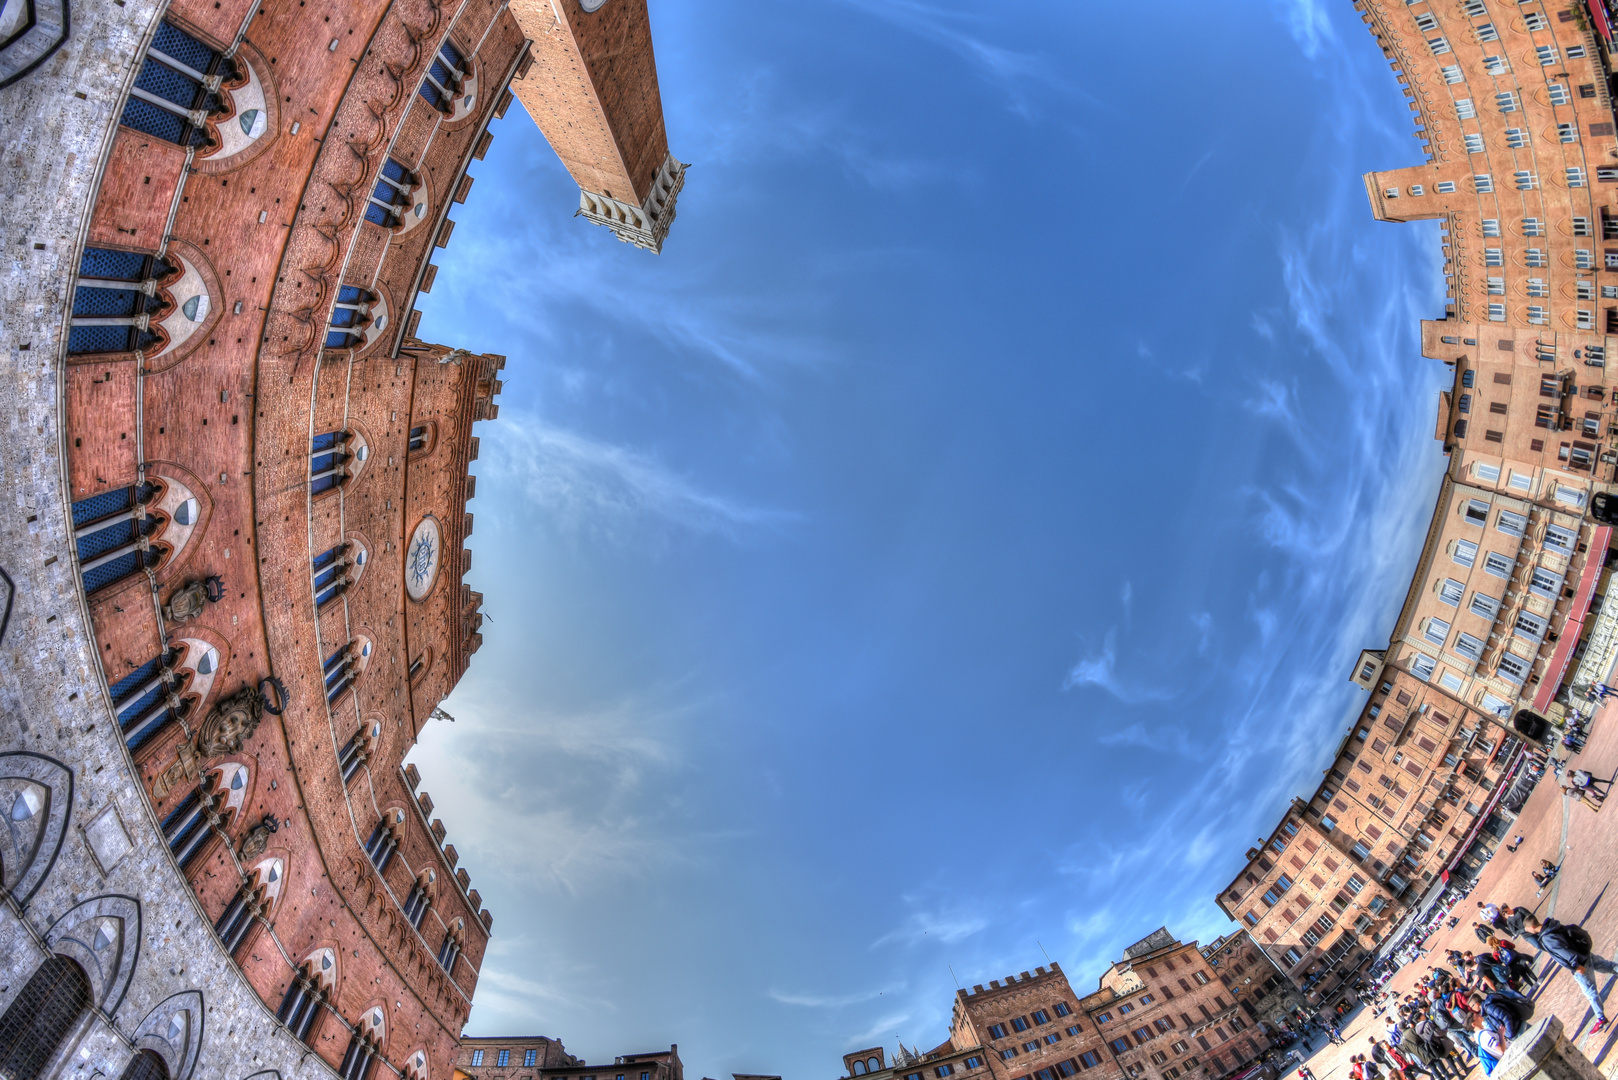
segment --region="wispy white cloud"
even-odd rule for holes
[[[914,1014],[913,1010],[886,1014],[878,1018],[869,1026],[843,1039],[843,1046],[847,1048],[865,1048],[873,1042],[884,1044],[888,1038],[897,1038],[899,1033],[910,1023]]]
[[[855,3],[860,14],[878,17],[954,53],[1007,96],[1010,110],[1024,117],[1031,117],[1036,109],[1030,86],[1099,105],[1099,100],[1063,74],[1052,60],[1040,55],[1011,49],[994,43],[977,30],[990,21],[977,13],[955,11],[913,0],[887,0],[882,4]]]
[[[1336,41],[1336,34],[1326,11],[1323,0],[1277,0],[1284,18],[1295,40],[1305,56],[1312,60],[1318,59],[1323,49],[1328,48]]]
[[[499,867],[508,886],[574,894],[600,887],[605,882],[640,876],[695,854],[673,838],[679,823],[665,795],[667,779],[685,767],[679,748],[688,719],[707,703],[690,700],[681,686],[647,691],[601,707],[569,713],[538,708],[519,685],[479,683],[457,693],[455,730],[429,729],[412,757],[423,759],[439,809],[452,826],[457,847],[470,865]]]
[[[783,1004],[820,1009],[836,1009],[875,1000],[905,990],[905,983],[888,983],[882,987],[844,994],[829,994],[795,993],[771,989],[766,992],[768,997]]]
[[[1290,388],[1276,379],[1264,378],[1256,381],[1256,394],[1244,402],[1244,406],[1256,414],[1276,420],[1289,427],[1297,424],[1298,418],[1292,403],[1292,394]]]
[[[951,910],[947,911],[917,911],[910,914],[899,927],[882,936],[871,944],[873,949],[890,944],[916,945],[925,943],[954,944],[980,932],[988,926],[988,920],[980,915]]]
[[[753,507],[703,490],[653,456],[556,427],[533,414],[512,411],[502,416],[501,439],[491,440],[488,469],[498,473],[507,486],[520,490],[547,521],[561,530],[621,544],[652,538],[661,540],[671,529],[738,540],[759,529],[779,527],[796,519],[792,514]]]
[[[1118,675],[1117,629],[1113,628],[1106,633],[1102,647],[1077,662],[1070,668],[1062,685],[1063,691],[1090,686],[1103,690],[1126,704],[1170,700],[1174,695],[1173,691],[1163,687],[1132,683]]]

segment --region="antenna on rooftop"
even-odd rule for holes
[[[956,983],[958,990],[963,989],[962,985],[960,983],[958,978],[953,971],[952,965],[946,964],[952,976],[952,978]]]
[[[1043,948],[1042,944],[1036,938],[1036,945],[1040,948],[1042,953],[1047,961],[1047,964],[1051,964],[1052,962],[1048,954]]]

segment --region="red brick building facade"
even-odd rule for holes
[[[68,544],[44,561],[72,567],[99,670],[95,719],[115,733],[116,755],[63,770],[127,770],[151,825],[126,812],[86,833],[103,873],[129,849],[160,854],[214,933],[190,940],[173,971],[226,972],[196,994],[249,986],[276,1030],[347,1080],[395,1074],[420,1080],[450,1076],[493,923],[415,774],[400,765],[481,645],[481,599],[468,580],[478,423],[496,419],[505,358],[420,341],[416,297],[434,284],[433,251],[448,244],[477,159],[535,63],[534,33],[505,5],[472,0],[173,0],[144,23],[122,98],[104,103],[108,134],[62,295],[60,441]],[[598,16],[571,4],[569,45],[584,62],[565,89],[530,81],[523,93],[564,153],[575,151],[557,132],[610,124],[588,147],[616,161],[647,221],[625,225],[663,242],[674,200],[644,0],[620,0]],[[26,970],[0,1007],[40,1008]],[[87,964],[65,955],[38,966],[58,986]],[[196,1053],[176,1049],[171,1074],[196,1069]],[[203,1075],[246,1075],[218,1060]],[[50,792],[52,765],[27,782]],[[539,50],[554,67],[561,34]]]
[[[683,1080],[683,1068],[676,1043],[667,1050],[621,1055],[608,1064],[589,1064],[565,1052],[560,1041],[540,1036],[496,1037],[467,1037],[461,1044],[454,1072],[455,1080]]]
[[[1132,1079],[1177,1080],[1186,1076],[1222,1077],[1239,1070],[1268,1047],[1268,1039],[1215,974],[1196,942],[1182,943],[1162,928],[1126,949],[1123,958],[1102,974],[1100,989],[1080,1002],[1126,1076]]]
[[[1441,220],[1448,301],[1445,319],[1422,324],[1422,353],[1450,365],[1454,387],[1439,397],[1436,433],[1449,460],[1410,590],[1383,649],[1363,652],[1351,678],[1370,695],[1315,792],[1294,804],[1217,900],[1314,1004],[1340,1002],[1378,945],[1450,871],[1463,870],[1522,747],[1510,725],[1522,711],[1560,717],[1594,621],[1589,618],[1611,557],[1612,529],[1588,515],[1612,487],[1618,461],[1612,409],[1618,380],[1607,364],[1618,333],[1618,146],[1611,94],[1612,45],[1604,22],[1583,3],[1355,0],[1409,100],[1426,163],[1365,177],[1374,216],[1383,221]]]
[[[1237,930],[1201,947],[1201,952],[1211,968],[1216,971],[1221,984],[1233,993],[1238,1004],[1249,1018],[1268,1025],[1273,1031],[1283,1026],[1292,1027],[1307,1010],[1304,998],[1269,957],[1245,931]]]
[[[891,1059],[879,1046],[844,1055],[845,1077],[875,1076],[878,1080],[952,1080],[956,1077],[982,1077],[997,1080],[1061,1080],[1081,1076],[1095,1080],[1219,1078],[1241,1069],[1265,1050],[1269,1042],[1252,1013],[1222,981],[1195,942],[1182,943],[1163,928],[1133,945],[1101,977],[1097,991],[1082,997],[1075,993],[1058,963],[957,992],[947,1041],[923,1053],[901,1047]]]

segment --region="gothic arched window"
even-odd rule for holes
[[[228,763],[219,769],[208,773],[163,821],[161,826],[165,841],[183,872],[196,862],[207,846],[207,841],[217,833],[221,835],[233,816],[241,810],[248,793],[249,770],[241,764]]]
[[[122,114],[121,123],[149,135],[183,146],[198,147],[214,143],[206,130],[206,118],[227,108],[217,95],[224,78],[236,76],[234,64],[222,54],[166,21],[160,24]]]
[[[148,741],[174,719],[185,715],[189,704],[179,696],[185,685],[185,679],[176,669],[180,659],[180,649],[171,649],[165,654],[148,662],[111,686],[110,690],[121,729],[128,747],[132,751]],[[212,664],[210,657],[206,654],[200,662]]]
[[[446,932],[437,957],[439,964],[447,974],[453,976],[456,961],[462,950],[462,944],[460,937],[463,932],[463,923],[458,919]]]
[[[108,491],[73,503],[71,508],[75,532],[76,550],[85,590],[88,594],[157,564],[161,559],[161,550],[152,547],[151,540],[159,530],[160,519],[146,511],[158,490],[154,484],[143,484]]]
[[[91,1002],[90,984],[82,968],[72,959],[52,954],[40,965],[0,1018],[0,1075],[16,1080],[38,1080]]]
[[[366,845],[365,850],[367,856],[379,873],[386,871],[398,847],[398,837],[391,827],[390,815],[386,815],[379,821]],[[402,812],[396,814],[396,821],[402,821]]]
[[[390,157],[384,161],[379,177],[367,204],[365,219],[375,224],[390,228],[403,224],[413,205],[413,194],[420,186],[420,181],[409,169]]]
[[[167,1065],[161,1056],[152,1050],[140,1050],[132,1059],[120,1075],[119,1080],[169,1080],[170,1076]]]
[[[430,869],[424,878],[417,880],[402,907],[403,913],[413,926],[419,928],[431,901],[429,887],[435,875]]]
[[[370,654],[371,646],[370,641],[354,640],[335,652],[328,658],[323,667],[324,681],[329,705],[335,703],[347,689],[352,686]]]
[[[356,775],[360,767],[368,761],[370,753],[381,733],[381,722],[374,721],[367,727],[363,727],[352,736],[339,752],[338,757],[339,769],[345,786]]]
[[[312,1047],[318,1031],[318,1021],[323,1010],[329,1007],[335,981],[335,959],[330,949],[324,949],[304,961],[288,988],[277,1011],[277,1017],[295,1037]]]
[[[419,92],[421,96],[442,113],[448,114],[454,112],[454,100],[459,94],[468,73],[462,55],[453,43],[446,38],[423,78]]]
[[[318,608],[339,596],[356,581],[367,560],[367,554],[364,548],[349,542],[344,542],[311,559],[311,567],[316,604]],[[352,555],[348,554],[352,548],[357,548]],[[348,567],[354,567],[353,572],[349,572]]]
[[[375,1061],[380,1055],[385,1032],[381,1010],[375,1008],[353,1030],[350,1042],[339,1070],[339,1076],[344,1080],[368,1080]]]
[[[310,465],[310,492],[316,494],[336,488],[350,479],[349,462],[363,463],[368,454],[367,446],[348,431],[333,431],[314,436],[311,442]]]
[[[324,348],[357,348],[365,343],[365,329],[371,325],[371,306],[379,300],[375,294],[351,285],[343,285],[339,289],[330,320]],[[375,207],[373,202],[367,214]]]
[[[161,339],[149,329],[152,316],[162,313],[166,305],[155,297],[158,282],[174,273],[174,269],[155,255],[86,247],[82,257],[70,323],[68,352],[75,355],[125,352],[146,348]]]

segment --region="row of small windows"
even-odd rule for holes
[[[1503,131],[1507,147],[1511,149],[1524,149],[1529,147],[1531,137],[1529,132],[1522,128],[1508,128]],[[1462,138],[1467,154],[1483,154],[1486,148],[1484,136],[1480,133],[1465,133]],[[1577,143],[1579,139],[1576,123],[1557,123],[1556,128],[1558,141],[1564,144]]]
[[[1511,70],[1508,57],[1493,55],[1483,57],[1485,72],[1491,75],[1508,74]],[[1555,45],[1540,45],[1535,48],[1536,57],[1541,67],[1552,66],[1559,62],[1559,52]],[[1479,44],[1489,44],[1499,40],[1498,32],[1492,23],[1475,24],[1473,28]],[[1433,55],[1440,56],[1452,53],[1452,46],[1445,35],[1425,39]],[[1465,80],[1459,65],[1451,65],[1442,68],[1447,82],[1456,84]],[[1425,33],[1437,31],[1436,18],[1428,13],[1417,16],[1418,25]],[[1564,52],[1567,59],[1581,59],[1586,57],[1586,46],[1575,44],[1567,47]]]
[[[349,443],[356,440],[352,433],[345,431],[331,431],[314,436],[311,441],[310,462],[310,493],[317,494],[338,487],[350,478],[348,471],[349,462],[363,463],[368,455],[368,449],[362,441],[350,454]]]
[[[459,50],[451,41],[445,40],[426,72],[419,90],[420,96],[441,112],[447,114],[454,111],[454,99],[459,96],[466,80],[471,72]]]
[[[333,309],[325,341],[325,348],[355,348],[364,344],[366,330],[372,326],[371,308],[379,300],[375,294],[351,285],[342,285],[339,290]],[[381,315],[373,322],[378,330],[386,326],[386,315]]]
[[[1536,189],[1541,185],[1538,176],[1533,170],[1517,170],[1512,173],[1514,189],[1523,191]],[[1563,173],[1568,188],[1582,188],[1587,186],[1587,171],[1582,167],[1567,167]],[[1482,194],[1494,193],[1495,189],[1493,174],[1474,174],[1471,179],[1475,192]],[[1618,183],[1618,167],[1597,167],[1596,180],[1601,183]],[[1456,192],[1457,186],[1454,181],[1440,181],[1433,186],[1438,194],[1451,194]],[[1394,186],[1384,188],[1384,196],[1389,199],[1400,198],[1401,188]],[[1423,196],[1426,192],[1424,185],[1410,185],[1409,194],[1413,197]],[[1569,131],[1565,142],[1577,142],[1577,131]],[[1559,129],[1571,128],[1571,125],[1558,125]]]
[[[1004,1039],[1011,1033],[1019,1033],[1027,1031],[1033,1027],[1045,1025],[1052,1022],[1053,1017],[1064,1017],[1070,1015],[1072,1009],[1064,1002],[1058,1002],[1049,1010],[1037,1009],[1027,1016],[1012,1017],[1008,1022],[990,1025],[988,1029],[991,1039]]]
[[[524,1051],[523,1067],[534,1067],[538,1060],[538,1049],[528,1049]],[[511,1053],[510,1049],[503,1049],[496,1052],[496,1066],[501,1067],[509,1065]],[[471,1063],[473,1067],[481,1067],[484,1063],[485,1051],[481,1049],[475,1049],[472,1053],[472,1059]],[[623,1080],[621,1074],[617,1080]]]
[[[150,329],[153,318],[167,313],[167,304],[156,296],[159,283],[177,273],[175,268],[153,255],[89,247],[84,250],[70,318],[68,353],[76,355],[126,352],[148,348],[162,339]]]
[[[165,20],[160,24],[123,111],[120,123],[157,138],[191,148],[215,145],[206,128],[207,117],[224,112],[227,107],[218,95],[222,81],[238,77],[233,61]]]
[[[140,571],[154,567],[161,561],[162,548],[152,543],[161,531],[161,519],[148,509],[160,490],[156,485],[147,483],[111,490],[73,503],[71,508],[79,567],[86,593],[92,593]],[[188,500],[176,511],[175,518],[186,517],[180,524],[191,524],[195,519],[195,500]]]
[[[191,700],[184,696],[187,679],[179,670],[180,650],[173,649],[137,668],[111,686],[110,690],[121,731],[129,750],[134,751],[160,733],[169,722],[187,716]],[[210,651],[201,657],[197,665],[197,674],[210,674],[216,662],[215,654]]]

